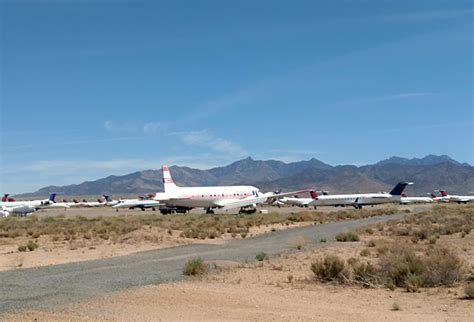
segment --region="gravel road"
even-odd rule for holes
[[[182,271],[183,266],[189,259],[199,256],[207,260],[254,261],[256,253],[263,251],[271,255],[292,249],[290,240],[296,237],[303,236],[308,242],[306,247],[316,247],[321,238],[331,239],[337,233],[371,224],[399,219],[407,214],[394,214],[362,219],[329,223],[284,230],[241,240],[231,240],[221,244],[196,244],[143,252],[118,257],[43,267],[0,272],[0,312],[28,309],[53,308],[67,302],[105,294],[129,288],[178,280],[183,278]]]

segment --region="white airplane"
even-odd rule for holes
[[[404,194],[403,193],[400,199],[400,204],[422,203],[431,203],[435,201],[433,198],[429,197],[410,197]]]
[[[439,190],[441,194],[441,198],[448,202],[456,202],[460,204],[462,203],[466,204],[468,202],[474,201],[474,196],[468,196],[454,195],[450,195],[444,190]]]
[[[157,193],[153,199],[160,202],[166,207],[173,207],[178,210],[189,210],[193,208],[203,208],[207,210],[207,213],[213,213],[214,208],[225,210],[240,208],[242,212],[254,212],[256,204],[260,204],[276,198],[309,191],[305,190],[300,191],[276,194],[274,192],[262,193],[258,188],[251,186],[219,186],[197,187],[180,187],[174,184],[168,166],[164,165],[162,166],[163,175],[164,193]]]
[[[150,208],[153,210],[158,207],[161,206],[160,202],[152,199],[138,198],[140,199],[123,199],[119,200],[115,205],[111,206],[118,211],[119,208],[124,208],[133,209],[138,208],[142,210],[143,211],[145,211],[145,209]]]
[[[16,214],[17,215],[28,215],[34,212],[39,209],[43,209],[50,208],[54,207],[55,201],[54,201],[56,194],[52,192],[48,199],[41,200],[23,201],[14,201],[0,202],[1,211],[1,215],[5,217]]]
[[[408,184],[409,185],[413,183],[409,182],[400,182],[394,187],[390,193],[377,193],[355,194],[326,195],[318,196],[307,205],[310,206],[345,206],[350,205],[357,209],[361,209],[364,205],[371,205],[395,202],[400,202],[401,195]]]
[[[296,196],[292,197],[287,197],[279,198],[278,201],[283,203],[284,204],[293,206],[304,207],[308,207],[309,204],[316,198],[317,198],[317,194],[316,191],[310,191],[311,198],[300,198]]]

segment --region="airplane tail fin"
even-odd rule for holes
[[[110,196],[106,195],[103,195],[104,198],[106,202],[109,202],[110,200]]]
[[[406,187],[407,186],[414,183],[408,182],[399,182],[392,190],[390,193],[391,195],[396,196],[401,196],[401,195]]]
[[[448,195],[446,191],[444,190],[440,190],[440,191],[442,197],[446,197]]]
[[[48,200],[53,203],[55,202],[56,193],[51,193],[49,196]]]
[[[4,195],[1,200],[3,202],[7,202],[8,200],[8,198],[9,194],[4,194]]]
[[[163,165],[162,167],[163,177],[163,181],[165,194],[167,192],[171,192],[175,191],[179,189],[179,187],[175,185],[171,176],[169,168],[167,165]]]
[[[313,199],[317,199],[318,197],[318,195],[316,191],[312,190],[313,191],[310,191],[311,198]]]
[[[437,198],[436,194],[432,193],[430,194],[431,198]]]

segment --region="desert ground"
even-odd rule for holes
[[[465,292],[466,278],[472,277],[474,261],[474,235],[471,231],[474,207],[443,206],[445,210],[437,217],[429,216],[397,221],[360,228],[354,231],[358,240],[346,242],[332,240],[322,241],[317,248],[309,246],[303,237],[288,241],[292,249],[274,256],[266,256],[260,261],[239,262],[229,261],[215,261],[206,263],[212,268],[210,272],[199,276],[189,277],[182,281],[134,288],[89,299],[72,302],[53,309],[31,310],[5,314],[0,319],[9,320],[151,320],[378,320],[472,321],[474,301],[467,298]],[[389,250],[407,247],[421,257],[435,249],[448,249],[462,265],[464,279],[454,281],[452,285],[411,289],[402,286],[388,287],[381,282],[357,282],[323,281],[317,278],[311,268],[314,262],[335,254],[348,264],[352,259],[377,265]],[[463,221],[457,220],[462,215]],[[283,224],[282,229],[289,228]]]

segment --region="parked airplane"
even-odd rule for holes
[[[283,203],[284,204],[294,206],[304,207],[308,207],[309,203],[311,203],[318,196],[316,191],[310,191],[311,198],[300,198],[296,196],[292,197],[287,197],[279,198],[278,201]]]
[[[406,186],[412,184],[411,182],[400,182],[394,187],[390,193],[377,193],[355,194],[326,195],[318,196],[312,201],[307,206],[342,206],[351,205],[356,208],[361,209],[363,206],[395,202],[400,202],[401,196]]]
[[[403,193],[400,199],[400,204],[422,203],[429,203],[434,202],[433,198],[427,197],[410,197],[404,194]]]
[[[454,195],[450,195],[444,190],[439,190],[442,198],[449,202],[456,202],[460,204],[462,203],[466,204],[468,202],[474,201],[474,196],[466,196]]]
[[[53,207],[55,203],[54,198],[55,200],[56,193],[51,193],[48,199],[41,200],[23,201],[14,201],[0,202],[1,210],[1,215],[7,217],[7,216],[16,214],[19,215],[26,215],[30,214],[39,209],[43,209]]]
[[[308,191],[308,190],[276,194],[274,192],[262,193],[258,188],[251,186],[218,186],[196,187],[178,187],[173,181],[168,166],[163,165],[162,169],[163,175],[164,193],[157,193],[153,199],[158,201],[167,207],[174,207],[177,211],[188,210],[195,208],[203,208],[207,210],[207,213],[212,213],[215,208],[226,210],[240,208],[242,212],[254,212],[256,204],[264,203],[271,199],[295,194]]]
[[[116,204],[111,207],[115,209],[118,211],[119,208],[126,208],[133,209],[138,208],[142,210],[143,211],[145,211],[145,209],[150,208],[154,210],[161,205],[159,201],[154,200],[150,199],[146,199],[140,198],[142,199],[123,199],[119,200],[117,204]]]

